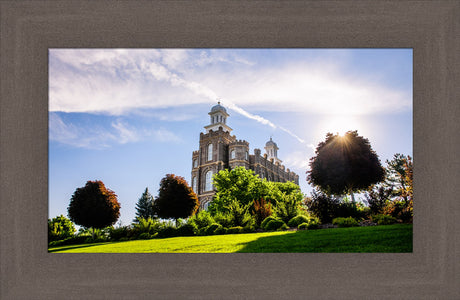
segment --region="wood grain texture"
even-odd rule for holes
[[[460,133],[459,104],[460,2],[456,1],[247,1],[0,1],[1,72],[0,225],[0,299],[223,299],[227,298],[272,299],[435,299],[458,299],[460,278],[459,195],[460,158],[458,154]],[[48,180],[48,48],[67,48],[144,47],[281,47],[348,48],[401,47],[414,49],[414,184],[415,188],[414,253],[410,254],[128,254],[47,254]]]

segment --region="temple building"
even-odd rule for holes
[[[261,156],[261,150],[256,148],[251,156],[249,153],[249,143],[244,140],[237,140],[236,136],[230,134],[232,130],[227,124],[227,119],[229,115],[224,107],[219,103],[212,107],[209,113],[210,119],[210,125],[204,126],[205,132],[200,133],[199,150],[193,151],[192,158],[192,168],[191,181],[192,187],[199,199],[201,208],[206,209],[214,196],[215,192],[212,182],[212,176],[221,170],[226,169],[231,169],[240,166],[253,170],[260,178],[276,182],[284,182],[291,181],[299,185],[299,176],[282,165],[282,161],[277,157],[278,145],[271,139],[264,145],[265,153]]]

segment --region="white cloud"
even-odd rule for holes
[[[310,154],[307,150],[305,151],[296,151],[289,153],[284,157],[283,164],[286,166],[288,166],[293,169],[304,170],[308,168]]]
[[[127,124],[119,119],[111,123],[110,128],[105,128],[100,125],[90,124],[92,125],[79,124],[79,126],[71,123],[67,123],[56,113],[49,113],[49,140],[57,142],[78,148],[101,149],[112,147],[113,145],[130,143],[148,140],[153,140],[157,142],[172,142],[176,143],[181,142],[181,138],[172,132],[162,127],[158,128],[136,128]]]
[[[248,111],[270,111],[336,115],[358,115],[378,113],[390,113],[412,109],[412,93],[389,88],[381,84],[373,77],[352,75],[339,64],[329,61],[315,62],[295,61],[282,65],[267,64],[262,66],[257,65],[250,59],[230,50],[217,50],[163,49],[159,50],[139,49],[84,49],[80,50],[68,49],[51,49],[50,54],[50,76],[49,105],[50,111],[103,113],[113,115],[122,115],[128,112],[134,113],[150,108],[156,109],[181,106],[186,104],[213,103],[219,97],[223,98],[222,102],[230,109],[246,117],[273,128],[279,128],[302,143],[307,144],[304,140],[288,129],[280,126],[258,114],[251,113]],[[119,123],[112,124],[121,141],[129,142],[141,138]],[[76,129],[67,128],[70,136]],[[158,133],[158,137],[163,137],[163,133]]]
[[[113,50],[93,49],[76,50],[72,49],[51,49],[50,54],[50,111],[79,112],[99,112],[118,115],[137,108],[149,108],[168,107],[199,103],[213,103],[218,96],[229,100],[238,107],[251,107],[263,110],[337,114],[366,114],[382,112],[392,112],[410,109],[412,104],[412,95],[386,87],[367,77],[353,78],[344,70],[330,62],[318,63],[295,62],[279,66],[258,66],[243,56],[234,54],[230,51],[175,49],[152,50],[144,49],[117,49]]]

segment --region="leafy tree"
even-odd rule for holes
[[[222,170],[213,177],[213,183],[216,189],[216,194],[209,209],[212,213],[217,211],[226,212],[228,207],[233,201],[237,201],[243,205],[248,205],[255,199],[260,199],[264,193],[264,185],[261,179],[256,176],[252,170],[245,169],[244,167],[238,167],[231,170],[226,169]]]
[[[213,177],[213,183],[216,189],[216,194],[208,210],[214,214],[219,211],[226,213],[230,203],[236,201],[243,205],[253,205],[254,200],[264,199],[272,205],[284,201],[287,195],[295,195],[296,198],[303,197],[299,186],[291,182],[282,183],[276,182],[270,182],[259,178],[254,172],[243,167],[238,167],[231,170],[226,169],[222,170]]]
[[[412,164],[412,160],[410,156],[406,156],[400,153],[396,153],[391,160],[386,160],[387,166],[385,172],[385,185],[393,189],[393,193],[392,194],[393,198],[400,198],[402,197],[404,201],[408,202],[408,189],[411,190]]]
[[[320,143],[316,149],[315,156],[310,159],[310,169],[307,173],[307,181],[320,189],[329,195],[343,195],[349,193],[354,203],[354,197],[353,193],[367,188],[372,184],[380,182],[384,179],[384,170],[380,163],[378,156],[372,149],[368,139],[358,135],[357,131],[349,131],[343,136],[335,135],[328,133],[325,141]]]
[[[85,187],[77,188],[73,195],[72,195],[68,209],[68,213],[70,220],[79,225],[89,228],[93,228],[93,236],[94,234],[94,228],[101,229],[116,223],[120,215],[120,204],[117,199],[117,195],[111,190],[106,188],[103,182],[98,180],[96,181],[87,181]]]
[[[199,206],[199,202],[196,195],[188,185],[184,178],[173,174],[167,174],[161,181],[158,196],[154,203],[154,209],[158,216],[165,219],[172,218],[176,220],[180,218],[186,218],[196,213]]]
[[[58,240],[62,240],[69,237],[73,236],[76,231],[74,224],[67,218],[65,216],[61,215],[52,219],[48,219],[48,238],[49,242]]]
[[[154,199],[153,197],[149,192],[147,187],[141,197],[138,201],[136,205],[136,217],[134,221],[133,219],[133,222],[137,222],[139,217],[140,218],[146,219],[150,218],[154,218]]]

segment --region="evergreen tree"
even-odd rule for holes
[[[153,207],[154,203],[154,199],[152,195],[149,192],[147,187],[141,197],[138,201],[136,205],[136,219],[132,221],[137,223],[137,218],[144,218],[142,219],[154,218],[154,211]]]

